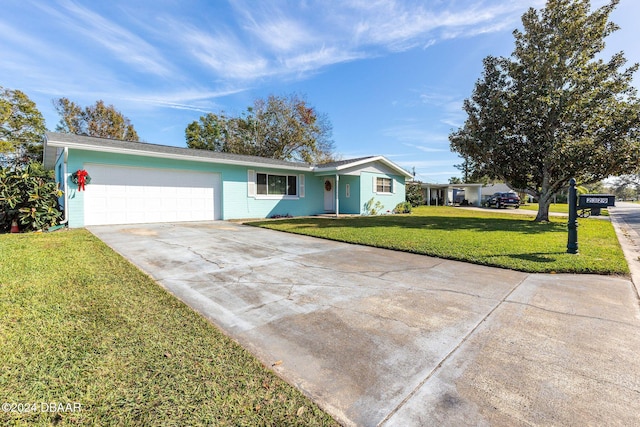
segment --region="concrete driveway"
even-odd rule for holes
[[[291,384],[299,388],[342,424],[367,426],[494,425],[640,425],[640,311],[633,284],[626,278],[578,275],[533,275],[409,254],[321,240],[224,222],[89,227],[89,230],[239,342]]]

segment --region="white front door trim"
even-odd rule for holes
[[[324,212],[335,212],[335,179],[332,177],[324,177],[323,183],[324,191]]]

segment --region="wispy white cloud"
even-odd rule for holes
[[[283,61],[286,72],[298,73],[317,69],[325,66],[354,60],[366,57],[366,54],[357,52],[344,51],[334,47],[321,47],[320,49],[313,51],[301,53],[299,55],[288,58]]]
[[[442,160],[405,160],[407,161],[400,160],[396,161],[400,166],[407,167],[416,167],[417,169],[421,169],[438,167],[447,166],[451,166],[451,159],[444,159]]]
[[[457,97],[453,95],[441,93],[433,90],[428,90],[419,95],[420,102],[426,105],[438,107],[440,114],[440,122],[452,128],[457,128],[463,125],[466,118],[466,114],[463,109],[463,99]]]
[[[236,37],[230,32],[225,33],[219,32],[214,34],[192,27],[179,28],[178,36],[188,51],[199,61],[208,67],[220,77],[233,80],[244,80],[260,78],[275,73],[269,67],[268,60],[257,52],[251,51]],[[175,23],[174,28],[181,24]]]
[[[78,33],[104,48],[120,61],[132,65],[137,71],[164,76],[172,75],[172,67],[163,57],[162,52],[133,32],[93,11],[70,0],[59,0],[59,9],[48,4],[36,3],[37,6],[49,14],[58,24],[63,24],[69,31]]]
[[[245,88],[236,88],[227,90],[213,91],[194,89],[172,92],[167,92],[162,94],[140,93],[132,95],[121,94],[120,99],[127,101],[131,101],[137,104],[144,104],[150,107],[156,106],[180,110],[184,110],[207,113],[217,109],[218,105],[213,104],[210,100],[237,93],[242,92]]]
[[[428,146],[423,145],[407,144],[402,144],[416,149],[422,152],[429,153],[439,153],[448,152],[451,151],[447,148],[439,148]]]
[[[382,134],[399,142],[403,142],[408,146],[419,147],[415,144],[420,144],[422,151],[427,151],[431,145],[436,145],[435,149],[439,145],[446,143],[448,144],[448,135],[434,132],[424,128],[424,124],[418,123],[411,123],[408,124],[396,126],[382,130]]]
[[[530,6],[531,1],[516,0],[492,5],[488,5],[483,1],[466,2],[462,4],[455,2],[431,2],[427,4],[420,2],[395,1],[373,2],[354,1],[348,2],[345,8],[352,10],[354,15],[360,16],[354,28],[354,36],[360,44],[381,46],[392,51],[402,51],[418,46],[428,47],[439,40],[460,37],[468,37],[483,33],[499,31],[513,27],[524,8]]]
[[[307,25],[301,20],[286,14],[286,10],[277,8],[265,2],[247,4],[243,5],[240,1],[233,4],[242,20],[242,28],[252,35],[255,41],[277,55],[284,53],[297,51],[308,46],[315,45],[319,41],[319,35],[312,32],[311,27]]]
[[[190,25],[182,38],[198,61],[207,65],[220,79],[241,80],[260,79],[267,76],[305,75],[334,64],[383,55],[418,47],[427,48],[441,40],[503,30],[515,26],[518,16],[530,1],[520,0],[490,5],[482,0],[461,4],[457,2],[434,2],[427,4],[420,1],[368,1],[356,0],[333,3],[314,1],[295,3],[277,1],[256,3],[242,0],[231,3],[234,11],[233,21],[220,25],[225,28],[234,27],[233,32]]]

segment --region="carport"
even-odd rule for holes
[[[464,199],[467,200],[470,206],[480,206],[482,201],[482,192],[483,184],[479,183],[447,184],[441,184],[423,183],[422,188],[424,193],[424,197],[428,206],[434,205],[437,206],[454,204],[457,197],[458,192],[464,192]]]

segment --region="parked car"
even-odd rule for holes
[[[492,207],[499,208],[511,206],[517,209],[520,207],[520,200],[519,196],[515,193],[511,192],[499,192],[493,194],[490,198],[485,201],[484,205],[488,207]]]

